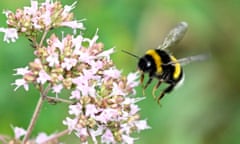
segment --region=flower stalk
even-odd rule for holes
[[[40,96],[38,102],[36,106],[32,117],[29,125],[27,129],[26,134],[23,139],[22,144],[26,144],[29,139],[29,138],[36,123],[39,115],[40,114],[40,110],[41,110],[44,99],[44,96]]]
[[[47,139],[43,142],[41,142],[45,144],[46,142],[46,144],[51,142],[57,139],[58,139],[63,136],[68,134],[70,132],[68,131],[70,130],[66,129],[60,132],[55,134]]]

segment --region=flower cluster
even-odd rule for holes
[[[137,85],[136,81],[135,81],[137,77],[136,73],[130,73],[127,77],[121,76],[120,71],[111,65],[101,72],[100,71],[95,73],[87,74],[88,78],[80,76],[72,81],[78,86],[71,92],[71,99],[76,99],[77,103],[69,106],[69,113],[72,117],[67,117],[63,122],[63,124],[67,125],[69,130],[74,132],[80,138],[81,142],[87,142],[87,138],[91,137],[95,144],[97,142],[96,137],[99,136],[101,137],[101,143],[119,143],[117,142],[132,144],[136,140],[129,135],[135,131],[140,131],[149,128],[145,120],[141,120],[138,113],[140,109],[135,103],[141,99],[133,98],[128,97],[134,92],[133,88]],[[92,69],[96,69],[92,66],[88,71],[92,71]],[[87,87],[83,86],[87,84]]]
[[[40,5],[36,0],[31,0],[31,5],[32,6],[28,7],[27,6],[22,9],[17,9],[15,13],[9,10],[4,11],[5,14],[7,18],[7,23],[9,28],[0,28],[0,32],[4,32],[5,34],[4,41],[8,42],[10,41],[14,42],[18,37],[18,33],[22,33],[26,36],[31,40],[34,40],[34,37],[40,32],[46,31],[57,27],[64,26],[69,27],[75,30],[78,29],[84,29],[83,24],[79,21],[73,19],[73,13],[71,13],[71,11],[75,6],[76,2],[71,5],[67,5],[63,7],[61,3],[58,1],[54,2],[50,0],[47,0]]]
[[[31,1],[31,7],[25,7],[23,10],[19,9],[14,13],[10,11],[5,12],[8,18],[7,22],[9,29],[0,28],[5,34],[4,40],[8,42],[9,40],[14,41],[18,38],[18,33],[22,33],[33,42],[35,59],[26,67],[16,69],[15,75],[22,76],[12,84],[16,86],[15,90],[22,86],[26,91],[29,90],[29,84],[32,84],[42,92],[41,96],[47,96],[49,91],[53,92],[57,96],[61,93],[63,89],[70,91],[69,95],[69,99],[74,102],[69,107],[69,115],[62,123],[68,127],[68,133],[73,133],[80,138],[81,142],[87,143],[89,138],[98,143],[97,137],[100,138],[101,143],[127,143],[132,144],[135,139],[130,135],[134,132],[150,128],[147,124],[146,120],[141,120],[138,112],[140,109],[135,103],[142,99],[130,97],[136,93],[134,89],[139,83],[137,81],[138,77],[138,73],[131,73],[126,76],[122,75],[120,70],[117,69],[110,57],[114,50],[113,48],[104,51],[104,43],[97,42],[98,38],[97,32],[92,38],[85,38],[82,34],[76,35],[72,35],[68,34],[59,38],[56,34],[51,34],[49,38],[45,39],[46,35],[42,34],[41,42],[37,42],[37,32],[47,32],[51,29],[60,26],[67,26],[73,29],[84,29],[82,23],[73,20],[73,14],[69,12],[73,9],[75,4],[62,7],[61,2],[54,2],[47,0],[39,6],[37,1]],[[21,136],[26,133],[21,132]]]
[[[16,80],[14,84],[18,87],[23,86],[28,91],[28,84],[33,83],[39,85],[50,84],[51,88],[53,92],[59,94],[63,88],[71,90],[71,94],[69,98],[77,102],[73,105],[69,105],[69,114],[74,116],[72,118],[68,117],[62,122],[68,126],[69,131],[74,131],[75,134],[80,137],[82,142],[86,142],[88,137],[91,137],[96,142],[96,136],[101,136],[101,143],[114,143],[118,142],[133,143],[134,139],[130,137],[130,134],[135,131],[139,131],[148,128],[146,121],[139,119],[139,108],[135,103],[140,100],[128,96],[135,93],[134,88],[139,84],[136,80],[138,77],[137,73],[131,73],[126,77],[121,75],[121,71],[116,68],[110,58],[110,54],[114,52],[112,48],[104,52],[102,43],[96,43],[98,35],[95,35],[92,39],[84,38],[80,35],[74,38],[73,36],[69,35],[60,40],[53,34],[48,41],[48,46],[36,49],[35,54],[38,57],[32,62],[30,62],[29,67],[21,68],[17,69],[15,73],[24,77]],[[83,46],[84,44],[88,46]]]
[[[28,90],[29,85],[27,84],[32,83],[38,85],[50,84],[53,92],[57,94],[60,93],[63,88],[70,89],[77,87],[83,91],[83,93],[88,93],[88,84],[86,84],[87,79],[91,79],[92,84],[99,77],[92,78],[91,76],[97,73],[103,73],[103,69],[105,69],[113,65],[111,61],[109,61],[109,54],[113,52],[113,49],[108,50],[103,52],[103,43],[96,43],[97,37],[99,36],[95,35],[92,39],[84,38],[81,34],[75,37],[72,35],[68,35],[60,40],[54,33],[47,41],[48,46],[37,47],[34,52],[36,57],[33,62],[29,62],[29,66],[22,68],[16,69],[16,75],[20,75],[23,77],[15,81],[16,88],[15,90],[21,86],[24,86],[25,90]],[[77,84],[77,80],[83,83],[82,85]],[[85,48],[83,44],[87,45]],[[110,69],[108,73],[111,73]]]

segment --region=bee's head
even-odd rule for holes
[[[143,72],[147,72],[151,71],[154,67],[154,64],[153,64],[151,56],[147,55],[146,55],[142,57],[140,57],[127,51],[123,50],[121,51],[123,52],[138,59],[139,59],[138,65],[138,69]]]
[[[140,57],[138,64],[138,68],[140,71],[147,72],[151,70],[152,65],[151,60],[150,62],[147,58],[146,60],[146,57],[142,57],[141,59]]]

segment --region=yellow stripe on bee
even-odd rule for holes
[[[162,62],[161,58],[157,52],[155,51],[157,50],[151,49],[147,51],[146,54],[152,56],[156,65],[156,72],[157,74],[161,74],[162,72],[162,67],[161,66]]]
[[[179,77],[181,73],[181,68],[180,64],[174,56],[171,56],[171,61],[174,62],[175,68],[175,70],[173,74],[174,79],[180,78]]]

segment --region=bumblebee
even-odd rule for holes
[[[193,61],[198,61],[203,60],[207,58],[207,55],[203,54],[194,56],[186,57],[187,58],[178,59],[168,52],[167,53],[166,49],[174,46],[182,39],[186,32],[189,25],[185,22],[181,22],[169,31],[168,35],[165,38],[162,44],[156,49],[152,49],[148,50],[144,56],[140,57],[138,56],[123,50],[126,53],[139,59],[138,66],[138,70],[140,71],[141,75],[140,81],[143,86],[143,93],[146,88],[147,88],[154,78],[158,80],[157,84],[153,87],[152,94],[156,99],[155,92],[159,87],[161,83],[165,83],[169,84],[169,86],[165,88],[157,98],[157,102],[160,103],[160,100],[164,97],[166,93],[170,93],[175,87],[181,84],[184,80],[184,75],[182,67],[182,65],[186,64]],[[144,74],[148,74],[149,78],[145,85],[143,85],[144,78]]]

